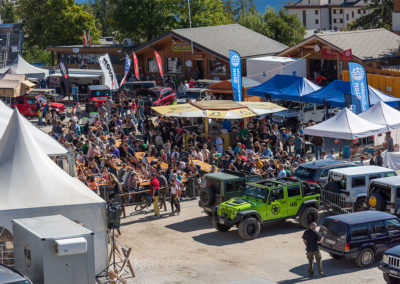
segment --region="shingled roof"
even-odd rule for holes
[[[332,32],[315,34],[294,46],[287,49],[278,54],[279,55],[284,56],[292,50],[314,41],[315,39],[319,39],[332,46],[342,51],[348,49],[352,49],[353,56],[365,61],[375,60],[396,57],[400,56],[398,52],[400,41],[400,36],[385,29],[381,28],[382,29],[375,29],[340,32]]]
[[[194,47],[204,50],[210,53],[227,60],[229,57],[229,50],[235,50],[244,58],[262,55],[270,55],[275,54],[287,48],[287,46],[256,32],[238,24],[230,24],[228,25],[224,25],[192,28],[192,35]],[[160,40],[168,36],[173,36],[189,43],[191,39],[190,29],[176,29],[166,33],[159,37],[135,48],[135,51],[139,51],[149,46],[153,45]]]

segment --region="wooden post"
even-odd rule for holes
[[[208,118],[204,118],[204,120],[205,130],[204,128],[206,136],[208,136],[208,129],[209,131],[208,126],[209,128],[208,122]]]

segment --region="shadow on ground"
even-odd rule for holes
[[[197,217],[192,219],[186,220],[168,225],[165,227],[179,232],[185,233],[190,232],[207,229],[211,229],[212,227],[212,221],[210,217],[206,216],[200,216],[202,217]]]
[[[298,283],[311,280],[312,279],[321,279],[328,278],[333,276],[346,274],[355,272],[363,269],[357,266],[356,265],[354,259],[342,259],[338,260],[331,258],[322,261],[323,265],[324,273],[327,276],[323,278],[319,278],[317,271],[316,265],[314,263],[314,277],[310,278],[308,275],[308,263],[290,269],[290,272],[301,276],[297,278],[279,281],[276,283],[283,284],[291,284]],[[379,261],[375,261],[373,265],[369,267],[364,269],[368,269],[373,268],[377,266]],[[307,262],[305,255],[304,257],[304,261]]]
[[[246,242],[246,240],[241,239],[238,233],[236,228],[232,228],[230,231],[223,233],[216,230],[208,233],[206,233],[193,237],[194,240],[203,244],[213,246],[224,246],[229,245]],[[288,234],[296,232],[303,230],[300,225],[296,222],[273,222],[262,225],[260,234],[257,238],[262,238],[281,235],[284,234]]]

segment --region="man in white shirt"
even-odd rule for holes
[[[332,149],[330,150],[330,154],[326,155],[325,159],[331,160],[335,160],[336,159],[335,156],[335,151],[336,150]]]
[[[282,163],[281,165],[280,163],[279,167],[279,171],[277,177],[278,178],[285,178],[286,176],[286,172]]]
[[[219,135],[216,139],[216,149],[218,153],[222,154],[223,150],[223,140]]]

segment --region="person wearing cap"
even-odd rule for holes
[[[159,182],[157,178],[155,173],[151,173],[152,178],[150,182],[150,193],[153,199],[153,203],[154,211],[156,217],[160,217],[159,206],[158,207],[159,199]]]
[[[361,156],[360,158],[360,162],[359,160],[358,165],[362,166],[366,165],[364,164],[365,158],[365,156]]]
[[[330,153],[329,155],[326,155],[325,159],[334,160],[336,159],[335,155],[335,151],[336,150],[332,149],[331,148]]]

